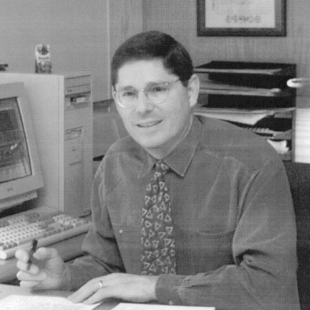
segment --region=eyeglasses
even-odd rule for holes
[[[120,107],[127,109],[131,108],[135,106],[138,100],[139,92],[143,92],[148,100],[153,104],[157,105],[163,103],[167,99],[171,85],[175,83],[181,79],[177,79],[177,80],[170,82],[155,83],[151,83],[144,88],[139,90],[131,87],[126,87],[123,89],[114,92],[115,98]]]

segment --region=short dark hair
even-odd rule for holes
[[[144,60],[161,59],[165,69],[178,76],[182,83],[186,86],[193,73],[193,66],[191,58],[189,54],[182,44],[181,44],[168,34],[157,31],[148,31],[133,36],[124,42],[116,51],[113,57],[111,67],[111,78],[112,86],[114,87],[118,79],[118,70],[126,63],[138,60]]]

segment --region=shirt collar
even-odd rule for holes
[[[181,143],[166,157],[163,160],[171,169],[179,175],[183,177],[184,176],[189,165],[193,158],[199,143],[202,128],[202,124],[195,115],[190,129],[188,133]],[[146,155],[142,164],[141,169],[139,173],[139,178],[147,174],[153,167],[157,159],[156,159],[146,152],[145,153]]]

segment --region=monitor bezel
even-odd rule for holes
[[[10,98],[16,98],[21,117],[28,149],[32,174],[22,178],[0,183],[0,212],[5,209],[15,206],[33,198],[35,193],[41,188],[43,187],[43,178],[39,156],[36,140],[31,117],[30,105],[29,106],[23,81],[14,83],[0,84],[0,100]]]

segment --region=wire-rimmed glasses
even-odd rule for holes
[[[132,87],[126,87],[114,92],[114,96],[119,106],[126,109],[129,109],[135,106],[138,100],[139,92],[143,92],[148,100],[153,104],[157,105],[163,103],[167,99],[171,85],[175,83],[181,79],[176,80],[171,82],[164,82],[152,83],[148,84],[145,88],[138,90]]]

